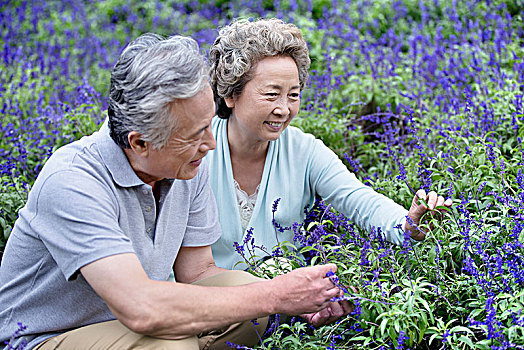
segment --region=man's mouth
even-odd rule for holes
[[[201,164],[202,158],[195,160],[190,162],[191,165],[198,166]]]

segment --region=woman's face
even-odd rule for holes
[[[227,106],[233,109],[228,126],[234,129],[233,135],[243,135],[254,142],[276,140],[298,112],[300,103],[300,88],[298,70],[294,60],[288,56],[276,56],[263,58],[256,64],[252,80],[248,81],[240,95],[225,99]]]

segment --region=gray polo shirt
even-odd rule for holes
[[[216,206],[209,184],[207,163],[203,162],[196,177],[190,180],[164,180],[160,182],[160,198],[157,206],[150,186],[141,181],[132,169],[123,151],[110,137],[106,121],[99,132],[61,148],[52,155],[40,173],[30,193],[26,206],[20,211],[18,219],[8,240],[0,269],[0,348],[18,328],[17,323],[21,322],[28,327],[23,334],[27,336],[30,348],[49,337],[80,326],[116,319],[105,302],[97,295],[79,272],[80,267],[102,258],[121,253],[136,253],[149,278],[164,281],[169,277],[180,246],[205,246],[215,242],[220,235]]]

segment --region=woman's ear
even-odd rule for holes
[[[149,151],[150,143],[141,139],[141,134],[136,131],[132,131],[128,133],[128,141],[134,153],[140,156],[147,156]]]
[[[229,98],[224,98],[225,103],[228,108],[234,108],[235,102],[235,101],[234,97],[227,97]]]

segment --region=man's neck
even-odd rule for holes
[[[123,149],[124,152],[128,160],[131,167],[137,176],[140,180],[154,188],[157,181],[161,180],[141,170],[143,168],[139,165],[141,164],[139,157],[134,153],[132,149]]]

